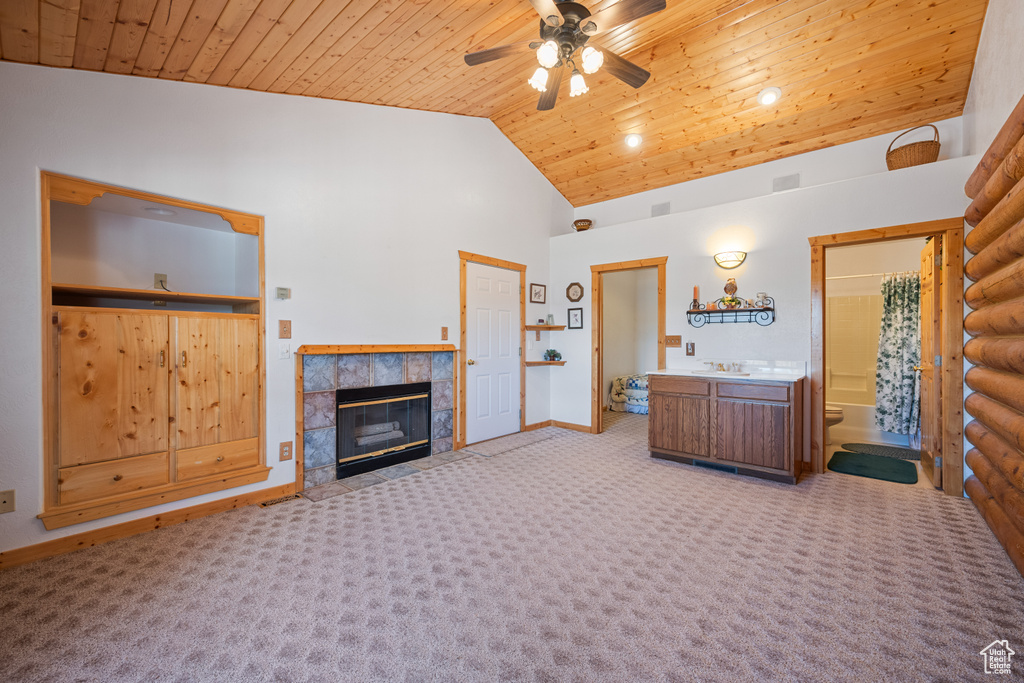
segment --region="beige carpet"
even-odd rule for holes
[[[490,458],[476,456],[319,502],[300,499],[267,508],[252,507],[0,572],[0,681],[857,681],[959,681],[984,679],[980,649],[1004,637],[1024,660],[1024,583],[969,502],[906,486],[833,473],[812,477],[795,487],[651,460],[645,448],[646,417],[623,414],[600,437],[566,431]]]

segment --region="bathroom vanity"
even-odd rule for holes
[[[651,456],[795,484],[800,472],[803,449],[803,376],[793,373],[756,373],[704,372],[689,370],[661,370],[649,373],[649,448]]]

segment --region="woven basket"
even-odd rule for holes
[[[928,124],[924,126],[919,126],[902,133],[891,142],[886,154],[886,162],[889,170],[895,170],[936,161],[939,155],[940,143],[938,130],[934,125]],[[934,131],[934,139],[929,141],[914,142],[892,150],[892,146],[899,138],[908,133],[925,127],[931,127]]]
[[[593,225],[593,221],[589,219],[578,219],[573,222],[573,228],[578,232],[587,230]]]

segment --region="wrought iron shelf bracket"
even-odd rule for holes
[[[690,326],[698,328],[708,324],[743,323],[755,323],[761,326],[771,325],[775,320],[774,300],[769,297],[765,299],[765,305],[761,307],[749,308],[722,308],[708,309],[701,304],[687,312],[687,320]],[[723,300],[719,299],[715,303],[720,306]]]

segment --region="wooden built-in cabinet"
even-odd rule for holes
[[[794,483],[799,475],[802,455],[802,407],[803,379],[793,382],[714,379],[651,374],[649,386],[649,448],[652,456],[690,463],[698,461],[736,468],[737,472]]]
[[[49,258],[51,250],[50,202],[61,201],[84,206],[106,193],[144,199],[146,204],[164,204],[196,210],[198,205],[44,173],[44,280],[46,401],[44,441],[45,509],[39,516],[47,528],[55,528],[267,479],[263,430],[262,297],[234,292],[165,292],[93,283],[55,283]],[[257,294],[262,291],[262,218],[216,210],[235,229],[259,239],[258,250],[248,245],[243,252],[259,259],[246,270],[259,280],[247,286]],[[186,310],[168,310],[167,302]]]

